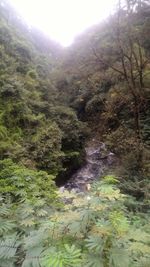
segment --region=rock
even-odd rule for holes
[[[73,192],[82,192],[89,191],[90,189],[90,183],[94,180],[98,179],[104,172],[114,161],[115,155],[111,152],[108,151],[105,144],[103,143],[102,143],[97,144],[96,142],[94,146],[94,144],[90,145],[85,148],[86,154],[86,162],[84,166],[82,167],[75,173],[72,176],[65,186],[66,189],[67,187],[67,190],[73,190]]]

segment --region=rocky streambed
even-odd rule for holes
[[[60,188],[63,190],[63,188],[69,190],[75,190],[76,192],[85,191],[87,187],[87,185],[91,183],[95,180],[102,176],[106,170],[107,170],[112,166],[115,161],[115,156],[112,152],[108,151],[104,143],[100,142],[102,143],[95,142],[94,138],[86,147],[85,149],[86,153],[86,160],[84,166],[79,169],[79,170],[75,172],[67,182],[64,187]]]

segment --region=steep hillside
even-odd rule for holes
[[[10,158],[28,167],[42,169],[59,176],[59,180],[69,176],[81,164],[84,154],[82,149],[87,136],[104,142],[120,159],[121,167],[116,170],[117,175],[126,179],[122,182],[123,188],[128,190],[128,181],[134,184],[130,189],[130,193],[142,197],[149,167],[148,160],[149,132],[149,107],[150,67],[149,63],[150,53],[149,33],[150,21],[150,8],[147,1],[142,1],[141,5],[137,2],[133,3],[129,1],[129,6],[121,7],[116,14],[105,22],[88,30],[76,40],[73,46],[67,49],[63,49],[49,39],[36,29],[29,28],[12,8],[7,1],[1,1],[0,34],[0,55],[1,59],[0,68],[0,128],[1,142],[0,149],[1,159]]]
[[[62,91],[62,102],[66,101],[67,104],[75,109],[80,120],[88,122],[89,127],[91,131],[91,136],[96,135],[98,140],[104,141],[113,152],[118,155],[121,161],[121,168],[118,167],[117,174],[125,179],[124,189],[131,192],[140,198],[143,194],[145,186],[144,180],[147,176],[149,171],[149,161],[150,127],[150,122],[149,118],[150,114],[149,106],[150,102],[149,95],[150,89],[150,44],[149,40],[150,32],[150,7],[148,1],[128,1],[128,6],[120,7],[117,13],[105,22],[90,29],[78,38],[75,43],[66,53],[62,66],[64,71],[60,77],[60,71],[57,75],[57,86]]]
[[[12,8],[6,1],[1,1],[0,5],[0,89],[0,155],[1,159],[10,158],[16,162],[20,162],[26,166],[32,168],[36,168],[45,170],[55,175],[61,172],[70,172],[78,166],[81,158],[83,127],[79,121],[75,112],[63,102],[59,101],[59,92],[54,84],[52,80],[52,72],[56,69],[62,50],[58,45],[50,40],[36,29],[30,29],[26,25]]]

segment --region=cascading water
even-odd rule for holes
[[[114,154],[110,152],[108,152],[104,143],[95,144],[91,143],[85,148],[86,154],[86,161],[84,166],[79,169],[76,173],[74,173],[67,183],[66,183],[64,187],[68,190],[72,190],[73,189],[77,191],[82,191],[86,190],[86,186],[103,175],[103,174],[114,161]]]

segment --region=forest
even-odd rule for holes
[[[12,6],[8,0],[0,0],[0,267],[150,267],[150,155],[150,93],[150,0],[133,0],[119,1],[115,13],[106,20],[90,28],[78,36],[73,44],[67,48],[63,48],[57,43],[51,40],[41,31],[33,27],[29,27]],[[83,191],[65,187],[70,180],[74,182],[74,175],[86,166],[87,154],[87,146],[96,148],[101,144],[101,150],[96,159],[101,160],[105,166],[100,174],[95,174],[94,180],[85,182]],[[106,164],[109,153],[116,158],[112,164]],[[76,181],[82,184],[82,177]]]

